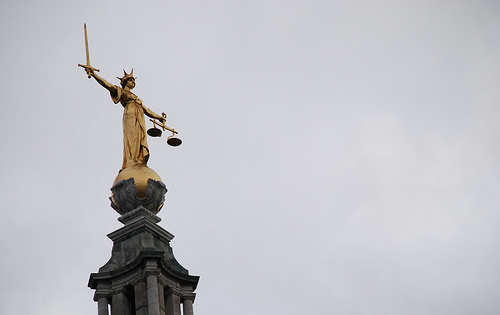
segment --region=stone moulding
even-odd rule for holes
[[[148,179],[148,184],[146,190],[146,196],[142,198],[137,197],[137,188],[133,177],[126,180],[119,180],[111,189],[113,195],[109,198],[111,202],[111,207],[122,216],[140,207],[143,207],[154,214],[158,213],[162,208],[167,190],[165,184],[162,182],[151,179]]]
[[[143,217],[148,217],[152,222],[157,223],[161,221],[161,218],[157,216],[153,213],[145,208],[141,206],[139,206],[139,207],[131,211],[124,214],[118,218],[118,222],[119,221],[126,225],[134,222],[141,219]]]

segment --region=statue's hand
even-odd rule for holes
[[[93,69],[89,67],[85,67],[85,71],[87,74],[89,78],[94,74],[94,73]]]
[[[99,72],[99,69],[93,68],[92,66],[88,65],[77,64],[79,65],[77,66],[83,67],[85,70],[89,79],[93,76],[94,76],[94,71]]]

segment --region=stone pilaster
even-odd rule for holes
[[[135,309],[136,315],[148,315],[148,308],[147,289],[146,282],[143,280],[145,279],[141,279],[135,283],[134,284],[135,305]]]
[[[174,289],[170,288],[167,290],[165,290],[165,294],[166,314],[169,315],[181,315],[181,301],[180,292]]]

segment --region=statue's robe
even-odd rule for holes
[[[127,91],[118,86],[115,86],[117,93],[116,95],[111,94],[112,99],[115,104],[120,102],[124,108],[123,119],[123,140],[124,148],[122,169],[129,167],[140,165],[146,165],[149,158],[149,153],[144,115],[145,113],[145,108],[142,103],[142,102],[135,94],[130,91]]]

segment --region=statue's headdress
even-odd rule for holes
[[[135,78],[133,75],[133,67],[131,71],[128,75],[125,70],[123,70],[124,74],[124,76],[122,78],[118,77],[116,78],[119,79],[122,86],[123,86],[123,85],[126,81],[128,79],[132,78],[136,79]]]

